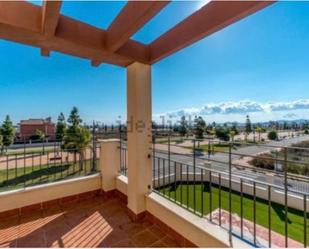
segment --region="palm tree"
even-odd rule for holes
[[[85,152],[86,148],[90,145],[91,137],[89,130],[83,127],[76,127],[74,131],[74,133],[66,133],[65,137],[64,138],[64,148],[68,149],[71,152],[78,153],[80,156],[79,164],[81,172],[83,169],[85,157]]]
[[[257,134],[258,132],[259,142],[261,141],[261,134],[263,130],[261,127],[257,127],[256,130]]]
[[[234,130],[232,130],[228,133],[230,133],[230,135],[232,142],[234,142],[234,138],[236,133]]]

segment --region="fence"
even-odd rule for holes
[[[97,172],[97,162],[99,159],[99,145],[96,141],[96,136],[90,143],[81,149],[68,147],[64,148],[62,141],[47,142],[43,140],[37,140],[29,142],[24,141],[24,143],[13,146],[7,150],[3,151],[0,155],[0,192],[51,182],[92,174]]]
[[[256,246],[265,247],[269,246],[294,247],[307,246],[307,228],[308,216],[307,212],[308,200],[308,176],[296,174],[295,167],[305,168],[309,167],[308,154],[308,149],[297,147],[282,147],[266,144],[224,143],[220,142],[220,147],[216,146],[219,141],[209,141],[182,139],[178,141],[169,137],[156,140],[152,147],[153,153],[153,187],[154,191],[190,211],[215,223],[228,230],[231,236],[237,236]],[[270,160],[273,169],[255,167],[252,160],[259,161]],[[273,152],[277,156],[270,156]],[[308,172],[305,170],[299,172]]]
[[[306,248],[308,241],[307,237],[309,180],[308,176],[309,156],[309,150],[305,148],[292,146],[281,147],[275,144],[256,144],[241,142],[227,143],[216,141],[207,141],[192,139],[172,138],[168,136],[161,137],[154,137],[152,146],[153,172],[153,191],[194,213],[228,230],[231,236],[238,236],[256,246],[298,247],[302,245]],[[8,181],[19,176],[23,177],[20,183],[21,187],[92,173],[92,163],[99,159],[97,153],[91,154],[93,144],[89,144],[89,156],[86,151],[83,171],[79,166],[80,159],[78,154],[62,149],[61,144],[54,143],[54,146],[46,146],[42,152],[24,150],[21,156],[17,154],[5,154],[5,161],[8,165],[6,173],[8,175],[5,186],[9,188]],[[119,148],[120,164],[119,172],[124,175],[128,174],[127,161],[127,148],[126,137],[124,133],[119,132],[114,134],[97,134],[95,139],[114,138],[120,138]],[[42,170],[42,162],[46,162],[44,166],[47,171],[48,178],[36,180],[26,178],[27,170],[41,166]],[[41,163],[32,163],[33,156],[37,158],[34,162],[38,161]],[[18,164],[23,174],[19,173]],[[2,174],[2,179],[7,176]],[[54,160],[50,159],[59,156]]]

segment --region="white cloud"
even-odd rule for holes
[[[294,113],[288,113],[286,114],[282,117],[289,119],[293,118],[294,119],[298,117],[298,115]]]
[[[172,111],[159,115],[161,116],[165,116],[172,119],[176,118],[180,118],[182,116],[197,116],[195,115],[210,117],[214,117],[225,116],[229,118],[229,119],[235,117],[235,118],[242,117],[247,114],[258,117],[258,119],[264,118],[271,118],[272,116],[275,118],[296,118],[294,117],[307,118],[305,117],[300,117],[299,113],[301,110],[306,111],[303,113],[308,113],[309,109],[309,99],[304,99],[287,102],[283,102],[261,103],[253,101],[246,100],[231,102],[214,103],[206,104],[199,108],[185,108],[180,110]],[[294,112],[293,115],[289,114],[290,111],[297,112],[297,116]]]

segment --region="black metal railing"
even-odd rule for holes
[[[220,142],[220,147],[216,146],[218,141],[205,141],[193,139],[182,139],[178,141],[169,137],[161,140],[155,137],[152,148],[153,158],[153,190],[163,196],[194,213],[226,229],[231,236],[236,236],[256,246],[265,247],[277,246],[282,247],[292,247],[307,246],[307,221],[308,217],[307,208],[307,202],[309,177],[306,173],[309,166],[308,149],[294,146],[290,147],[282,147],[271,144],[263,144]],[[275,167],[264,168],[260,167],[264,160]],[[272,156],[275,151],[276,156]]]
[[[128,171],[127,164],[128,157],[127,156],[127,147],[126,140],[124,140],[121,136],[119,140],[120,146],[119,145],[120,151],[120,167],[119,171],[121,175],[127,176]]]
[[[24,143],[15,144],[7,149],[3,150],[0,154],[0,192],[42,184],[92,174],[98,171],[98,163],[100,152],[99,144],[94,139],[86,146],[76,149],[68,148],[64,148],[62,141],[54,141],[50,142],[40,139],[41,140],[24,141]]]

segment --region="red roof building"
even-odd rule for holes
[[[45,135],[45,137],[51,139],[55,139],[55,125],[51,120],[51,118],[48,118],[44,119],[35,119],[21,120],[19,124],[20,128],[20,138],[23,139],[28,139],[33,135],[34,135],[36,130],[38,130],[42,131]]]

